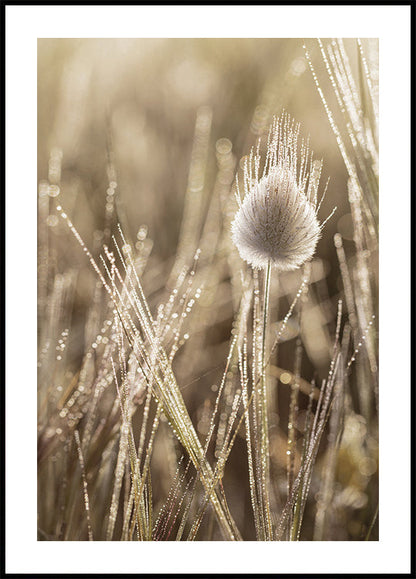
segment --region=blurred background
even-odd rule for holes
[[[329,178],[327,193],[319,213],[321,222],[337,207],[335,214],[326,225],[312,267],[312,287],[304,317],[302,376],[306,382],[326,377],[332,354],[338,298],[342,297],[343,285],[333,236],[340,233],[348,260],[354,261],[353,225],[348,197],[348,174],[306,60],[301,39],[39,39],[38,44],[38,117],[39,247],[49,253],[39,260],[39,346],[56,276],[73,275],[56,327],[56,343],[62,330],[68,328],[65,369],[60,375],[62,389],[70,386],[89,345],[85,327],[96,289],[96,275],[72,234],[56,215],[55,204],[60,203],[95,257],[120,224],[126,239],[147,257],[141,280],[153,312],[171,285],[179,252],[189,263],[202,235],[209,247],[209,220],[220,220],[221,207],[211,205],[223,159],[228,159],[220,181],[224,205],[232,218],[234,174],[259,137],[266,134],[272,118],[284,109],[301,124],[301,136],[308,137],[315,157],[323,160],[321,192]],[[324,540],[362,540],[368,531],[377,501],[377,440],[374,428],[375,401],[371,393],[360,398],[359,377],[352,375],[352,401],[336,475],[333,516]],[[201,318],[199,337],[196,323],[175,361],[175,370],[191,417],[200,435],[206,434],[206,413],[215,400],[215,388],[222,375],[235,312],[227,262],[219,261],[217,278],[201,300],[195,319]],[[295,321],[287,328],[276,365],[273,387],[278,391],[271,414],[271,450],[276,476],[285,472],[290,372],[293,368],[297,327]],[[230,496],[230,507],[246,539],[255,538],[250,508],[244,440],[237,438],[225,484]],[[272,320],[276,325],[285,314],[298,288],[301,274],[297,271],[272,280]],[[161,505],[170,487],[172,470],[167,473],[162,442],[154,452],[154,502]],[[311,500],[305,515],[304,539],[312,539],[319,485],[311,489]],[[316,41],[305,40],[318,73],[325,72]],[[358,53],[353,38],[345,41],[353,72],[358,75]],[[377,41],[363,40],[369,61],[377,68]],[[41,379],[48,381],[47,393],[57,374],[50,366]],[[300,399],[300,421],[308,400],[306,387]],[[44,419],[56,429],[57,425],[52,409]],[[184,232],[184,221],[193,221],[192,231]],[[336,103],[327,80],[328,102]],[[54,531],[43,527],[46,538],[54,537]],[[317,473],[325,468],[317,461]]]
[[[175,253],[186,189],[197,112],[200,107],[209,107],[212,117],[210,144],[213,152],[217,139],[230,139],[235,157],[240,158],[247,154],[259,135],[267,129],[272,115],[277,114],[284,108],[302,125],[302,136],[311,136],[311,145],[316,157],[324,159],[324,177],[330,176],[332,182],[322,215],[335,205],[340,206],[337,219],[346,208],[345,170],[321,102],[305,59],[301,39],[49,39],[39,40],[38,51],[39,82],[38,87],[38,178],[47,178],[49,154],[55,146],[63,151],[63,179],[74,187],[81,182],[77,206],[87,226],[77,223],[82,230],[90,231],[99,226],[105,210],[107,135],[110,127],[121,201],[128,209],[127,226],[134,230],[145,222],[155,243],[154,251],[167,258]]]

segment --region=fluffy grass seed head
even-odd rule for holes
[[[256,150],[252,150],[244,165],[244,198],[242,199],[237,185],[239,207],[232,224],[232,239],[240,254],[241,258],[257,269],[265,269],[270,261],[272,266],[282,271],[295,270],[312,257],[321,234],[322,225],[318,222],[317,193],[322,165],[321,161],[314,161],[307,142],[302,141],[300,149],[298,145],[299,129],[300,125],[295,123],[286,112],[279,117],[275,118],[269,132],[265,163],[260,177],[260,169],[261,157],[259,153],[260,141]]]

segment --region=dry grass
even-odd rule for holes
[[[39,40],[38,75],[38,171],[39,175],[38,238],[38,540],[378,540],[378,156],[378,46],[372,41],[307,41],[305,48],[299,40]],[[231,240],[231,224],[236,211],[236,175],[241,182],[246,156],[284,107],[300,124],[318,159],[323,158],[323,182],[330,178],[320,214],[325,217],[337,206],[337,211],[324,227],[314,258],[296,271],[273,274],[265,301],[265,272],[250,269],[241,259]]]

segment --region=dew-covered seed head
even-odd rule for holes
[[[321,226],[318,220],[316,205],[316,193],[319,182],[320,171],[308,170],[308,166],[312,167],[312,157],[304,143],[299,154],[297,148],[298,126],[285,114],[272,125],[262,178],[258,178],[259,155],[252,153],[244,169],[245,194],[232,224],[232,239],[238,250],[241,258],[257,269],[264,269],[270,261],[271,265],[282,271],[294,270],[313,257],[321,232]]]
[[[289,172],[275,167],[275,170],[255,184],[245,197],[236,215],[232,225],[232,238],[242,258],[255,268],[265,268],[270,260],[272,265],[283,271],[293,270],[299,267],[313,256],[320,234],[320,227],[314,206],[299,189],[294,176]]]

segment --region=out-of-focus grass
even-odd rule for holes
[[[181,295],[191,300],[200,285],[201,294],[185,319],[171,364],[185,406],[203,448],[222,379],[224,387],[211,443],[205,453],[210,466],[221,454],[221,446],[241,418],[241,407],[233,426],[228,422],[240,384],[238,361],[234,356],[224,376],[232,331],[236,328],[242,291],[240,271],[242,264],[230,243],[229,223],[235,209],[233,182],[241,160],[284,107],[302,126],[303,135],[309,135],[316,158],[324,159],[323,179],[330,177],[328,192],[320,210],[322,221],[336,205],[337,213],[326,225],[312,265],[308,296],[303,300],[301,327],[297,308],[289,320],[269,373],[269,425],[272,502],[277,522],[287,499],[287,437],[292,388],[300,385],[296,427],[295,474],[300,466],[311,381],[321,387],[330,367],[336,331],[338,300],[342,300],[343,369],[312,474],[300,539],[355,540],[377,539],[377,524],[371,527],[378,502],[377,465],[377,401],[373,384],[377,373],[369,368],[371,352],[360,346],[356,362],[347,368],[369,308],[363,300],[363,273],[371,271],[368,290],[377,314],[377,247],[365,227],[362,240],[357,238],[357,213],[364,206],[349,202],[348,173],[320,99],[299,39],[51,39],[38,41],[39,304],[39,540],[108,539],[111,503],[117,507],[111,539],[138,538],[126,522],[130,493],[135,486],[133,450],[138,451],[142,424],[146,445],[152,440],[151,425],[157,425],[145,489],[137,517],[144,537],[175,539],[182,520],[186,539],[204,503],[204,486],[196,482],[202,471],[186,464],[192,449],[178,443],[167,420],[177,420],[164,411],[157,420],[159,409],[147,394],[139,369],[133,370],[125,334],[114,326],[113,308],[91,264],[55,207],[61,205],[98,263],[105,244],[115,253],[118,267],[122,270],[111,235],[123,246],[117,224],[136,257],[135,266],[152,315],[156,320],[160,303],[169,304],[169,295],[177,287],[173,305],[181,316]],[[195,539],[223,539],[214,512],[229,510],[244,540],[256,539],[250,494],[244,423],[237,434],[223,473],[224,502],[219,485],[219,507],[210,502]],[[276,332],[299,287],[302,271],[271,278],[270,327]],[[329,105],[345,139],[355,134],[338,109],[317,42],[306,43]],[[344,41],[362,102],[369,97],[362,91],[362,68],[355,40]],[[130,370],[132,396],[131,441],[122,427],[130,422],[123,417],[123,389]],[[176,283],[183,266],[191,267],[196,248],[202,249],[194,274]],[[372,71],[377,65],[374,42],[362,43]],[[168,354],[176,338],[167,331],[162,343]],[[296,350],[302,348],[299,376],[295,378]],[[367,158],[359,176],[368,175],[370,162]],[[151,535],[150,529],[160,511],[162,516]],[[178,324],[165,313],[164,324]],[[207,481],[212,467],[201,467]],[[85,512],[85,490],[88,494],[89,512]],[[149,412],[148,424],[143,421],[143,409]],[[80,449],[85,469],[80,468]]]

